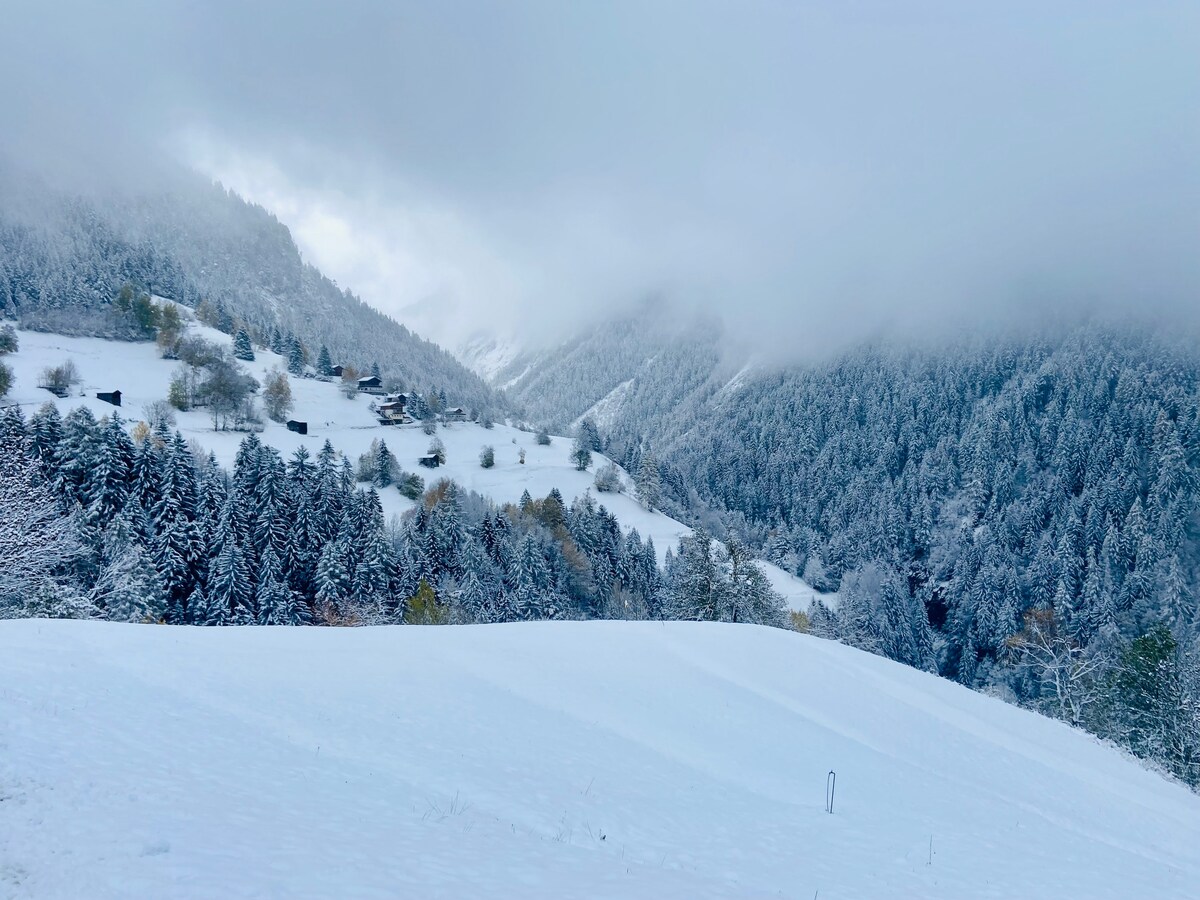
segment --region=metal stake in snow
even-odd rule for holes
[[[834,810],[834,797],[836,785],[836,772],[831,769],[827,776],[827,792],[826,801],[827,799],[826,809],[827,813],[832,814]]]

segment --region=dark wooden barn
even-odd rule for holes
[[[308,427],[306,422],[290,420],[286,424],[287,430],[303,435],[307,435],[308,431]]]
[[[122,405],[121,398],[121,391],[117,390],[110,392],[97,392],[96,396],[99,400],[110,403],[115,406],[119,407]]]

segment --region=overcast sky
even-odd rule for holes
[[[290,226],[307,258],[370,302],[450,344],[473,329],[500,327],[547,338],[602,312],[655,296],[716,308],[777,349],[805,351],[880,331],[920,331],[946,319],[978,322],[1069,306],[1181,311],[1200,304],[1200,3],[1112,2],[690,2],[490,2],[370,3],[227,2],[63,3],[5,0],[0,34],[0,145],[9,152],[103,172],[152,154],[172,154],[272,209]]]

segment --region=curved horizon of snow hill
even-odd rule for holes
[[[445,628],[184,628],[52,620],[0,621],[0,895],[13,898],[116,897],[727,898],[1185,898],[1200,884],[1200,798],[1080,731],[946,681],[842,645],[777,629],[700,623],[552,622]],[[833,814],[825,809],[828,771],[837,772]]]

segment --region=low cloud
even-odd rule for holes
[[[0,44],[1,100],[7,153],[47,161],[80,178],[136,173],[138,159],[171,153],[277,212],[312,262],[375,305],[450,344],[474,330],[499,330],[543,341],[651,296],[712,310],[777,353],[810,354],[866,337],[998,324],[1045,313],[1097,309],[1192,317],[1200,285],[1200,69],[1200,8],[1188,4],[1073,2],[1052,5],[1019,2],[991,8],[951,3],[744,4],[364,3],[320,12],[280,2],[257,4],[13,4]]]

